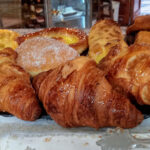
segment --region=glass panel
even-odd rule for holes
[[[46,27],[45,20],[44,5],[44,0],[22,0],[22,18],[24,22],[23,22],[25,27],[30,28],[42,28]]]
[[[56,27],[67,27],[86,28],[90,28],[91,26],[92,18],[91,20],[92,15],[91,10],[92,4],[92,0],[0,0],[0,28],[35,28]]]
[[[51,0],[51,4],[52,10],[51,8],[52,20],[52,25],[50,26],[63,27],[70,27],[83,28],[87,28],[90,23],[91,25],[91,20],[89,19],[91,15],[91,13],[87,13],[89,8],[90,9],[91,9],[91,5],[90,0],[57,0]]]
[[[0,0],[0,28],[18,28],[22,26],[21,10],[21,4],[20,0]]]

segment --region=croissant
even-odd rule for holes
[[[45,109],[50,116],[59,124],[64,127],[72,127],[87,126],[95,128],[106,127],[111,126],[115,127],[130,128],[134,127],[138,124],[143,120],[143,115],[136,109],[134,105],[131,104],[129,100],[112,90],[111,86],[105,78],[103,72],[97,67],[95,62],[87,57],[80,57],[70,61],[66,62],[65,64],[47,72],[42,73],[33,78],[33,85],[35,88],[40,100],[41,100]]]
[[[135,41],[137,34],[141,31],[149,31],[150,29],[150,15],[145,15],[143,16],[137,16],[134,21],[134,23],[127,28],[126,33],[126,40],[129,45],[133,44]],[[142,35],[141,36],[142,42],[148,41],[147,39],[147,35],[149,34],[144,34]],[[141,42],[140,40],[139,42]]]
[[[135,44],[129,47],[129,52],[125,55],[116,61],[111,69],[108,74],[108,78],[109,80],[112,84],[113,85],[123,89],[127,95],[130,94],[132,94],[136,99],[139,104],[144,105],[142,104],[150,105],[150,77],[149,79],[150,75],[150,45],[142,44]]]
[[[35,92],[31,85],[30,81],[30,77],[28,73],[27,73],[20,67],[16,64],[17,53],[13,50],[11,48],[7,48],[0,51],[0,111],[3,112],[7,112],[14,115],[19,118],[23,120],[26,120],[31,121],[37,119],[41,113],[41,109],[38,102],[36,98]]]
[[[146,15],[144,16],[139,16],[135,18],[134,23],[127,28],[127,34],[131,34],[130,33],[144,30],[145,31],[149,31],[150,29],[150,15]]]

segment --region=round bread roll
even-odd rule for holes
[[[56,67],[61,64],[67,62],[65,61],[71,60],[79,56],[78,52],[64,43],[60,41],[46,37],[34,37],[23,42],[16,50],[18,54],[17,63],[33,76],[34,76],[40,73]]]

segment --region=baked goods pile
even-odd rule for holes
[[[94,25],[91,29],[88,36],[82,31],[78,29],[58,28],[45,29],[41,31],[21,36],[16,39],[19,45],[15,50],[7,48],[0,51],[0,110],[8,112],[16,116],[21,119],[30,121],[38,118],[41,114],[41,108],[40,104],[42,104],[48,115],[60,125],[64,127],[76,127],[87,126],[95,128],[108,127],[132,128],[141,123],[144,117],[140,110],[138,110],[136,102],[142,107],[142,105],[150,105],[150,66],[150,50],[149,39],[150,35],[148,31],[143,31],[139,32],[133,45],[128,46],[124,40],[124,37],[118,24],[111,20],[101,20]],[[81,52],[87,49],[89,46],[88,56],[81,56]]]

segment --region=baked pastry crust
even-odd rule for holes
[[[114,60],[114,57],[115,59],[117,55],[124,51],[126,51],[127,45],[124,41],[124,37],[123,36],[120,28],[118,24],[112,20],[108,20],[108,19],[106,20],[101,20],[96,23],[91,29],[89,35],[89,56],[93,59],[98,63],[104,58],[104,60],[106,56],[107,63],[105,60],[105,66],[111,63],[109,60],[112,60],[112,56]]]
[[[86,34],[86,33],[79,29],[71,28],[56,27],[54,28],[48,28],[37,32],[31,33],[21,36],[17,38],[17,41],[19,45],[26,40],[30,38],[40,36],[49,37],[62,41],[70,46],[76,50],[81,54],[82,52],[88,48],[88,38]]]
[[[112,126],[113,127],[131,128],[136,126],[143,120],[143,116],[128,99],[114,91],[109,83],[106,79],[103,72],[98,68],[94,60],[82,56],[71,61],[66,62],[65,64],[47,72],[42,73],[37,76],[33,79],[33,85],[35,88],[40,100],[42,101],[44,107],[47,112],[56,122],[64,127],[74,127],[87,126],[96,128]]]
[[[134,24],[132,24],[132,25],[128,27],[126,32],[128,33],[126,34],[129,34],[133,32],[144,30],[150,30],[150,15],[146,15],[144,16],[139,16],[135,18]]]
[[[112,85],[117,86],[123,89],[127,95],[130,94],[132,94],[136,99],[139,104],[144,105],[142,104],[150,105],[150,94],[149,96],[150,90],[150,77],[149,79],[150,73],[150,45],[142,44],[135,44],[131,46],[130,46],[127,54],[126,54],[115,62],[107,76]]]
[[[37,99],[36,100],[36,95],[30,81],[30,77],[28,73],[24,71],[21,67],[16,64],[17,52],[10,48],[6,48],[0,51],[0,112],[7,112],[14,115],[19,118],[23,120],[31,121],[35,120],[39,117],[41,113],[41,109]]]

